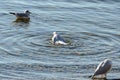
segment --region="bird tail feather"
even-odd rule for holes
[[[95,75],[91,75],[91,79],[94,79]]]
[[[11,12],[9,13],[15,15],[15,13]]]

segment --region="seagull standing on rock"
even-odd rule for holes
[[[112,67],[112,61],[110,59],[106,59],[100,63],[97,67],[94,74],[93,73],[92,79],[96,76],[101,75],[101,78],[105,78],[106,80],[106,76],[108,72],[108,70],[109,72]]]

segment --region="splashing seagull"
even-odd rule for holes
[[[101,75],[101,78],[106,78],[107,72],[111,69],[112,65],[112,61],[110,59],[106,59],[100,63],[97,67],[93,76],[92,75],[92,79],[96,76]]]
[[[26,10],[25,13],[16,13],[10,12],[10,14],[12,14],[16,16],[17,17],[16,22],[29,22],[30,20],[30,13],[32,13],[28,10]]]
[[[64,39],[58,34],[55,32],[53,32],[52,42],[55,46],[56,43],[56,45],[60,44],[63,45],[67,45],[69,43],[66,43]]]

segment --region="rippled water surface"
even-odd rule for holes
[[[93,74],[96,67],[99,63],[106,58],[110,58],[113,63],[112,69],[106,78],[111,79],[118,79],[120,75],[120,18],[120,0],[1,0],[0,11],[0,39],[0,79],[3,80],[90,80],[89,76]],[[26,10],[30,10],[32,14],[31,15],[31,21],[28,23],[17,23],[13,22],[16,17],[8,13],[11,12],[22,12]],[[56,46],[51,43],[51,39],[53,31],[56,31],[70,43],[70,45],[62,46]]]

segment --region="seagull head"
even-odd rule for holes
[[[53,35],[56,35],[58,33],[54,32],[53,31]]]
[[[32,13],[28,10],[26,10],[25,13],[29,15]]]

